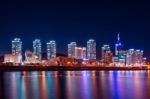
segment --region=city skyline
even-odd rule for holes
[[[109,46],[113,46],[112,48],[114,52],[115,50],[114,44],[116,44],[116,36],[118,33],[114,33],[112,40],[111,42],[110,39],[106,39],[106,41],[100,42],[98,42],[98,40],[94,38],[90,37],[83,41],[82,39],[80,40],[78,39],[74,40],[76,39],[72,40],[63,42],[59,42],[59,39],[53,39],[60,45],[56,46],[58,47],[58,52],[62,53],[63,52],[64,54],[64,50],[67,50],[67,48],[63,46],[63,47],[61,46],[67,44],[71,41],[73,41],[77,42],[79,46],[87,46],[86,43],[87,40],[93,39],[98,43],[96,44],[100,46],[99,47],[98,49],[102,49],[100,47],[102,46],[99,45],[107,44],[111,45]],[[11,37],[13,39],[8,40],[9,42],[9,44],[7,44],[7,49],[5,49],[6,44],[5,46],[0,46],[1,47],[1,51],[8,52],[10,52],[9,48],[11,48],[11,46],[10,41],[15,38],[20,38],[22,41],[24,45],[23,48],[24,52],[26,49],[32,49],[32,45],[29,43],[32,43],[35,38],[34,38],[31,40],[26,40],[25,38],[19,37],[18,36],[13,38]],[[136,49],[140,48],[145,51],[146,49],[146,51],[148,50],[143,47],[138,47],[135,45],[130,45],[130,43],[125,42],[126,40],[122,38],[125,38],[121,35],[121,41],[123,42],[122,44],[124,49],[131,48],[138,48]],[[49,39],[45,40],[47,39],[41,38],[39,37],[42,42],[47,43],[45,42],[49,41]],[[41,46],[45,47],[43,48],[46,48],[46,45],[45,44]],[[46,49],[43,51],[46,52]],[[110,36],[108,35],[107,35],[108,37]],[[66,51],[65,54],[67,54]],[[119,33],[120,34],[122,33]],[[148,56],[149,58],[149,55]]]
[[[105,2],[98,1],[94,2],[77,2],[79,1],[73,2],[74,1],[66,2],[60,2],[52,1],[54,2],[49,1],[44,3],[31,1],[29,2],[10,2],[2,1],[0,4],[0,8],[1,13],[0,20],[1,18],[0,27],[0,34],[1,32],[0,41],[0,45],[1,53],[10,52],[9,49],[11,47],[10,42],[13,38],[17,37],[21,38],[24,43],[23,49],[32,48],[32,45],[28,44],[32,42],[32,40],[36,38],[40,38],[42,42],[46,42],[49,40],[53,40],[57,41],[58,47],[58,52],[62,52],[67,49],[63,46],[71,41],[77,41],[78,45],[84,46],[86,41],[91,38],[95,39],[98,45],[101,45],[105,43],[110,44],[112,47],[116,42],[116,33],[120,33],[122,41],[126,48],[140,48],[144,50],[146,55],[150,58],[150,46],[144,41],[150,42],[149,38],[150,34],[149,27],[150,20],[149,19],[149,12],[148,8],[149,8],[148,1],[141,1],[143,2],[138,1],[134,2],[135,1],[128,1],[124,2],[120,1],[116,2],[115,1]],[[44,47],[47,45],[43,45]]]
[[[141,50],[142,54],[142,58],[143,56],[143,50],[139,48],[140,49],[129,48],[127,49],[123,48],[121,38],[119,32],[116,37],[116,43],[114,45],[115,50],[113,51],[111,46],[108,44],[104,44],[101,46],[101,50],[96,51],[99,46],[99,44],[97,48],[96,43],[97,42],[93,39],[91,39],[87,40],[86,44],[86,48],[85,46],[80,46],[75,42],[71,42],[68,44],[66,44],[67,49],[67,55],[69,58],[73,58],[82,59],[81,57],[83,57],[83,59],[90,59],[88,60],[96,59],[100,59],[104,61],[105,61],[105,57],[108,55],[115,56],[115,57],[113,58],[118,57],[118,61],[121,63],[125,63],[126,61],[126,57],[128,50],[132,49],[139,52],[139,54]],[[55,43],[57,42],[53,40],[48,41],[48,42],[43,44],[41,40],[40,39],[36,39],[34,40],[33,41],[33,50],[31,50],[36,57],[37,55],[37,57],[40,62],[42,58],[42,54],[46,52],[44,51],[43,53],[43,49],[46,49],[47,57],[47,59],[55,58],[57,53],[58,53],[57,50],[58,50],[56,45],[59,45]],[[22,51],[22,42],[20,38],[14,38],[12,41],[12,54],[16,55],[13,53],[20,54],[21,56],[21,57],[25,55],[21,53],[26,53],[26,51],[28,51],[28,49],[25,50],[25,52]],[[79,53],[85,53],[78,56],[77,52]],[[42,45],[45,45],[46,43],[46,48],[43,48]],[[95,56],[100,55],[100,58]],[[65,54],[64,52],[63,54]],[[83,49],[83,52],[82,51]],[[105,55],[106,53],[106,56]],[[78,57],[80,58],[77,58]]]
[[[25,65],[26,64],[32,64],[51,65],[55,65],[59,66],[64,65],[70,66],[71,65],[73,66],[80,65],[80,64],[84,66],[88,65],[95,66],[103,66],[103,65],[107,66],[127,67],[138,66],[136,67],[144,66],[147,64],[146,59],[147,59],[144,55],[144,51],[140,49],[136,49],[132,48],[125,49],[123,48],[121,38],[119,32],[116,37],[116,42],[114,45],[115,49],[114,52],[109,44],[103,44],[101,48],[101,50],[97,50],[96,40],[92,39],[87,40],[86,44],[86,48],[85,46],[79,46],[78,43],[74,42],[70,42],[69,44],[66,44],[67,49],[67,56],[65,56],[57,55],[57,45],[56,41],[52,40],[49,41],[44,44],[42,42],[40,39],[34,39],[33,42],[33,50],[26,50],[24,53],[22,50],[23,43],[21,39],[19,38],[14,38],[11,43],[12,45],[12,49],[11,47],[12,53],[10,54],[11,53],[4,54],[4,59],[3,63],[9,63]],[[43,45],[47,44],[46,45],[46,59],[45,56],[43,58],[43,53],[42,49],[45,49],[41,46]],[[99,53],[101,57],[101,58],[96,57]],[[25,59],[23,58],[25,55]]]
[[[122,0],[118,1],[110,0],[88,0],[84,1],[80,0],[46,0],[48,1],[40,0],[21,0],[17,1],[13,0],[5,1],[7,0],[1,0],[0,3],[0,99],[139,99],[146,99],[150,97],[149,91],[150,89],[150,44],[149,46],[150,38],[150,0]]]

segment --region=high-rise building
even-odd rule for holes
[[[91,39],[87,41],[87,59],[96,59],[96,44],[95,40]]]
[[[14,60],[13,62],[16,63],[21,63],[22,61],[22,42],[20,38],[14,38],[14,40],[12,40],[12,55],[7,55],[12,57],[11,58]],[[15,59],[13,59],[13,58],[14,58]]]
[[[105,58],[105,54],[106,52],[111,50],[109,45],[103,45],[101,48],[101,58],[103,62]]]
[[[104,60],[104,62],[108,64],[112,63],[113,57],[113,53],[110,51],[106,51],[104,57],[105,55]]]
[[[123,50],[120,50],[118,53],[118,57],[117,55],[118,59],[118,62],[122,64],[125,64],[126,60],[126,55],[127,51]]]
[[[115,55],[118,56],[119,55],[119,51],[123,50],[122,49],[122,44],[120,40],[120,34],[118,34],[117,39],[117,41],[115,45]]]
[[[70,42],[72,43],[68,44],[68,57],[71,58],[75,58],[75,47],[77,47],[77,46],[76,42]]]
[[[138,50],[140,49],[136,50],[135,51],[135,63],[138,64],[142,64],[143,62],[143,50]]]
[[[143,62],[143,51],[141,50],[130,49],[127,51],[126,60],[126,65],[138,65],[136,64],[141,65]]]
[[[35,39],[33,42],[33,51],[34,55],[36,55],[38,60],[40,61],[42,56],[41,53],[42,51],[41,46],[42,48],[41,40],[39,39]]]
[[[134,63],[134,49],[130,49],[127,51],[126,60],[126,64],[129,65]]]
[[[117,41],[115,45],[115,55],[118,59],[118,63],[123,64],[125,64],[126,60],[126,51],[123,50],[123,48],[122,44],[120,40],[120,34],[118,34],[117,37]]]
[[[52,40],[52,41],[47,42],[47,59],[53,58],[56,57],[56,42]]]
[[[78,59],[86,59],[86,47],[75,47],[75,58]]]
[[[14,38],[14,40],[12,40],[12,54],[15,55],[17,54],[22,55],[22,42],[20,38]]]

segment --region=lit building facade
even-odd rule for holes
[[[68,57],[71,58],[75,58],[75,47],[77,47],[77,46],[76,42],[70,42],[72,43],[68,44]]]
[[[87,41],[87,59],[96,59],[96,44],[95,40],[91,39]]]
[[[135,51],[134,57],[135,63],[135,65],[141,64],[140,65],[143,63],[143,50],[138,50],[140,49],[136,50]]]
[[[134,49],[129,49],[127,52],[126,61],[126,65],[129,65],[134,64]]]
[[[103,45],[101,48],[101,59],[104,63],[105,57],[105,53],[111,51],[110,46],[108,45]]]
[[[121,50],[118,52],[118,63],[123,64],[127,63],[126,62],[126,55],[127,51]]]
[[[9,63],[18,64],[22,62],[22,56],[18,54],[5,54],[4,57],[4,63]]]
[[[17,54],[22,55],[22,42],[20,38],[14,38],[16,39],[12,40],[12,54],[15,55]]]
[[[33,42],[33,50],[34,56],[35,54],[40,62],[42,55],[41,54],[42,50],[41,46],[42,48],[41,40],[39,39],[35,39]]]
[[[56,57],[56,42],[52,40],[52,41],[47,42],[47,59],[54,58]]]
[[[120,40],[120,34],[118,34],[117,39],[117,41],[115,45],[115,55],[118,56],[119,56],[119,51],[123,50],[122,49],[122,44]]]
[[[127,51],[123,50],[123,46],[120,40],[120,34],[118,34],[117,37],[117,41],[115,45],[115,58],[116,56],[118,60],[116,60],[117,64],[125,65],[126,63],[126,52]]]
[[[29,64],[34,63],[38,63],[39,61],[37,56],[33,54],[30,50],[26,50],[28,51],[25,51],[25,63]]]
[[[143,51],[141,50],[129,49],[127,52],[126,61],[126,65],[142,65],[143,61]]]
[[[105,55],[104,59],[104,63],[108,64],[112,63],[113,55],[114,54],[110,51],[106,51],[104,57]]]
[[[78,59],[86,59],[86,47],[75,47],[75,58]]]

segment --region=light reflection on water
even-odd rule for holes
[[[0,73],[0,89],[1,95],[0,99],[6,98],[7,99],[60,99],[64,98],[69,99],[100,99],[98,98],[105,99],[145,99],[149,97],[150,97],[150,71],[46,71],[48,72],[43,71],[41,72],[6,72]]]

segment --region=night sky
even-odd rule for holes
[[[7,2],[1,1],[0,4],[0,49],[1,53],[7,52],[11,52],[11,40],[15,37],[20,37],[23,42],[23,50],[28,49],[32,50],[32,41],[36,38],[41,39],[43,44],[43,51],[46,51],[46,42],[50,40],[56,40],[57,44],[57,49],[59,53],[67,53],[67,44],[71,41],[77,41],[78,46],[86,46],[86,41],[91,38],[95,39],[97,43],[97,51],[99,57],[100,51],[102,44],[110,44],[113,50],[116,39],[117,33],[120,33],[121,39],[125,49],[131,48],[135,48],[144,50],[146,56],[150,57],[150,2],[142,0],[140,1],[135,0],[135,1],[128,0],[122,1],[123,0],[117,1],[100,0],[98,1],[71,1],[73,0],[67,1],[54,1],[56,0],[50,1],[50,0],[46,2],[42,1],[30,1],[22,2],[22,0],[18,1],[12,1]]]

